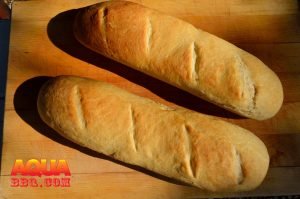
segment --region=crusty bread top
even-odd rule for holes
[[[52,79],[45,84],[39,92],[38,103],[38,111],[43,120],[63,136],[81,145],[101,153],[112,156],[117,159],[128,163],[138,165],[163,175],[183,181],[198,187],[213,191],[241,191],[253,189],[261,183],[268,171],[269,157],[265,145],[258,138],[248,131],[235,125],[220,120],[214,117],[204,115],[182,108],[173,109],[153,101],[127,92],[110,84],[89,79],[66,76],[60,76]]]
[[[197,29],[192,25],[181,20],[158,12],[138,4],[124,1],[114,1],[97,4],[83,9],[79,11],[74,24],[74,35],[85,46],[95,51],[122,63],[189,92],[229,110],[244,116],[260,120],[269,118],[275,115],[281,107],[283,99],[282,85],[276,74],[254,56],[219,38],[204,31]]]

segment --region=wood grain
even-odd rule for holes
[[[300,17],[298,1],[293,0],[279,1],[267,0],[263,1],[255,0],[250,1],[238,0],[188,0],[184,1],[176,0],[132,0],[134,1],[186,20],[194,25],[229,41],[257,56],[278,74],[283,84],[285,97],[283,106],[278,114],[269,120],[257,121],[240,117],[157,80],[94,53],[80,45],[74,38],[72,32],[72,21],[77,9],[100,1],[97,0],[29,0],[25,1],[16,1],[13,8],[11,38],[9,56],[8,79],[6,93],[4,127],[1,161],[1,180],[0,197],[13,198],[33,198],[37,197],[48,198],[93,198],[101,195],[101,198],[196,198],[220,196],[248,196],[300,194],[300,92]],[[270,170],[262,186],[252,192],[218,194],[206,193],[196,188],[180,185],[171,180],[136,167],[122,163],[74,144],[58,135],[41,121],[36,110],[36,96],[41,85],[49,77],[63,74],[84,76],[108,82],[141,96],[147,97],[170,106],[181,106],[199,112],[216,116],[239,125],[250,130],[259,136],[266,144],[271,157]],[[10,188],[10,173],[16,157],[26,160],[33,158],[65,159],[70,167],[72,175],[71,188]]]
[[[68,188],[24,188],[16,189],[10,186],[10,176],[2,176],[1,183],[3,185],[2,189],[8,191],[0,193],[0,197],[5,198],[77,198],[94,198],[100,197],[104,199],[118,198],[147,199],[160,198],[169,199],[196,198],[229,197],[233,195],[229,193],[209,193],[193,187],[182,186],[172,183],[166,182],[156,178],[136,172],[104,172],[106,173],[94,174],[73,174],[71,180],[72,186]],[[293,167],[291,168],[271,168],[264,182],[256,191],[255,196],[261,196],[292,195],[298,194],[298,184],[292,182],[291,179],[296,178],[300,178],[300,167]],[[237,194],[239,196],[253,196],[253,192],[245,192]]]

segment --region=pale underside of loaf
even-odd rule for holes
[[[38,110],[41,117],[45,122],[63,136],[81,145],[130,164],[137,165],[158,173],[210,191],[241,191],[253,189],[261,183],[265,176],[268,169],[269,157],[265,145],[253,134],[246,130],[213,117],[204,115],[181,108],[173,109],[161,104],[156,103],[148,99],[137,96],[109,84],[88,79],[64,76],[55,78],[46,83],[40,91],[38,101]]]
[[[269,118],[276,114],[281,106],[283,99],[282,87],[279,79],[273,72],[258,59],[252,55],[221,39],[204,31],[197,29],[190,24],[176,18],[155,11],[134,3],[121,1],[114,1],[97,4],[79,11],[74,24],[74,35],[83,45],[101,54],[170,84],[236,113],[247,117],[261,120]]]

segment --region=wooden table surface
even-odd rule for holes
[[[5,108],[3,139],[1,159],[1,175],[0,198],[136,198],[196,198],[218,196],[244,196],[300,194],[300,18],[298,1],[294,0],[277,1],[269,0],[184,0],[135,0],[137,2],[176,16],[193,24],[197,27],[205,30],[229,41],[257,56],[278,74],[283,84],[285,97],[283,106],[278,114],[269,120],[259,121],[239,117],[166,84],[89,51],[76,42],[71,31],[71,25],[77,8],[98,2],[99,0],[21,0],[14,3],[13,9]],[[83,76],[101,80],[114,84],[138,95],[144,96],[171,106],[182,106],[199,112],[217,116],[251,130],[264,141],[268,148],[271,158],[270,169],[264,182],[259,188],[251,192],[215,194],[204,192],[196,188],[177,184],[148,172],[125,165],[80,147],[60,137],[40,121],[36,109],[36,95],[41,84],[49,77],[63,74]],[[64,188],[56,187],[36,187],[18,188],[10,186],[10,175],[15,159],[27,160],[32,159],[66,159],[71,171],[71,187]]]

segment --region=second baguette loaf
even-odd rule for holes
[[[192,25],[181,20],[158,12],[138,4],[124,1],[112,1],[98,4],[80,10],[74,24],[74,35],[83,45],[99,53],[124,64],[168,83],[243,116],[260,120],[266,119],[275,115],[281,107],[283,99],[283,93],[281,83],[276,74],[272,71],[256,57],[217,37],[206,32],[197,29]]]
[[[45,84],[39,92],[38,103],[38,110],[41,117],[45,122],[63,136],[81,145],[96,151],[113,157],[124,162],[140,166],[161,174],[207,190],[216,191],[243,191],[255,188],[262,182],[268,170],[269,158],[265,145],[258,138],[248,131],[235,125],[220,120],[213,117],[197,113],[183,108],[173,109],[145,98],[134,95],[107,83],[82,78],[64,76],[54,78]]]

